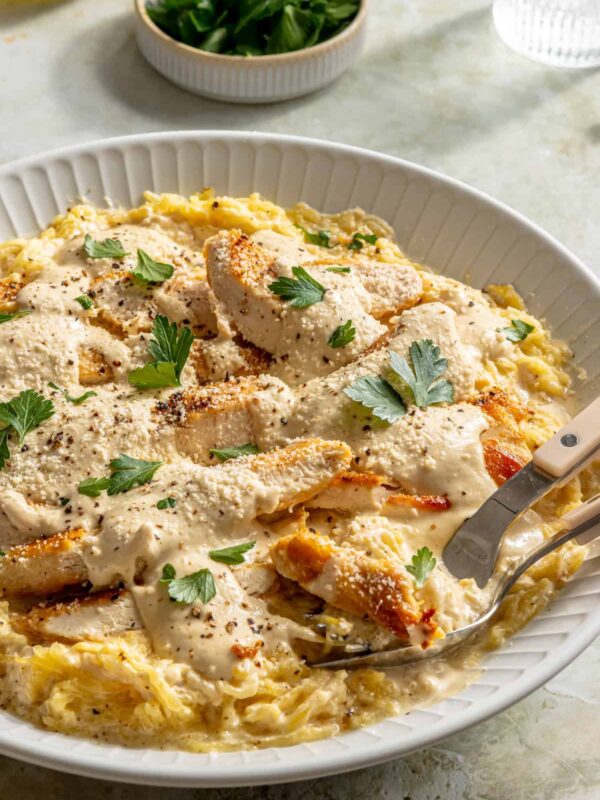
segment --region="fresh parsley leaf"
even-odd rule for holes
[[[374,246],[377,242],[378,238],[376,235],[372,234],[354,233],[351,242],[347,246],[349,250],[360,251],[363,247],[363,242]]]
[[[79,303],[83,309],[88,310],[92,308],[94,304],[90,297],[86,295],[81,295],[77,297],[76,296],[75,301]]]
[[[324,229],[316,232],[310,232],[301,226],[297,225],[297,227],[303,232],[306,242],[326,248],[330,248],[332,247],[330,239],[332,234]]]
[[[0,403],[0,422],[4,422],[6,426],[10,426],[19,436],[19,443],[22,444],[26,435],[37,427],[43,422],[52,417],[55,413],[54,404],[33,390],[25,390],[8,402]]]
[[[329,267],[324,271],[335,273],[344,274],[348,274],[352,271],[350,267]]]
[[[162,283],[172,277],[175,268],[172,265],[156,261],[142,249],[137,249],[137,265],[136,269],[132,271],[132,275],[138,280],[146,284],[151,283]]]
[[[414,577],[414,581],[417,588],[421,588],[424,584],[429,575],[435,567],[437,562],[431,550],[426,546],[418,550],[416,554],[412,556],[411,564],[406,565],[406,570]]]
[[[251,22],[255,22],[272,16],[282,8],[283,4],[283,0],[240,0],[238,10],[239,18],[236,26],[234,30],[234,34],[238,34],[241,30]]]
[[[53,382],[49,382],[49,386],[54,389],[60,392],[64,396],[65,400],[75,405],[80,405],[84,403],[89,398],[97,395],[96,391],[89,390],[84,393],[78,397],[74,397],[69,395],[67,391],[59,386]]]
[[[61,507],[64,507],[69,504],[70,500],[69,498],[65,497],[60,497],[59,499],[59,503]]]
[[[10,458],[9,439],[11,428],[7,427],[0,431],[0,469],[3,469]]]
[[[148,349],[154,360],[143,367],[132,371],[128,377],[131,384],[140,389],[179,386],[181,374],[188,357],[194,338],[190,328],[182,327],[179,332],[176,323],[170,323],[167,317],[158,314],[154,321],[152,333],[154,338],[149,341]]]
[[[235,565],[243,563],[245,562],[244,554],[254,547],[256,543],[254,540],[247,542],[219,549],[209,551],[208,556],[215,561],[230,565]]]
[[[156,364],[150,363],[129,373],[128,378],[129,382],[138,389],[146,389],[172,387],[180,385],[175,372],[175,365],[170,362],[163,362]]]
[[[167,317],[158,314],[154,321],[152,333],[155,338],[150,341],[148,348],[156,363],[165,362],[173,362],[178,380],[186,362],[194,338],[190,328],[182,327],[179,333],[175,322],[170,323]]]
[[[523,341],[534,330],[534,326],[531,325],[522,320],[516,319],[511,320],[511,326],[501,329],[505,334],[507,340],[514,342]]]
[[[326,16],[329,21],[342,22],[355,15],[360,4],[355,0],[352,2],[348,2],[345,0],[330,0],[324,5],[326,6],[325,11]]]
[[[445,402],[451,403],[454,399],[454,386],[446,379],[438,380],[447,369],[448,361],[440,355],[440,348],[428,339],[413,342],[410,346],[409,351],[412,366],[402,357],[395,353],[390,353],[390,360],[392,369],[396,376],[400,378],[407,387],[413,400],[418,407],[422,407]]]
[[[110,477],[96,478],[90,478],[83,481],[78,485],[79,493],[92,497],[98,497],[102,491],[107,490],[108,495],[112,496],[121,493],[126,492],[133,488],[144,484],[150,481],[159,467],[162,466],[163,461],[151,462],[136,459],[121,453],[119,457],[110,461],[111,473]]]
[[[258,56],[313,46],[334,36],[346,27],[359,10],[359,0],[148,0],[146,7],[148,15],[155,24],[174,39],[196,48],[227,54],[250,54]]]
[[[291,268],[295,278],[281,277],[269,285],[269,290],[294,307],[299,308],[304,308],[322,301],[327,290],[306,272],[302,267],[295,266]]]
[[[267,54],[278,54],[298,50],[304,47],[314,25],[314,14],[309,10],[302,9],[286,3],[278,20],[274,27],[269,39],[266,50]]]
[[[112,496],[117,494],[126,492],[135,487],[149,482],[153,477],[155,473],[163,463],[162,461],[147,461],[136,459],[124,454],[120,454],[119,458],[111,460],[110,465],[112,471],[107,488],[108,495]]]
[[[163,567],[163,573],[160,581],[167,584],[167,590],[170,598],[180,603],[191,604],[198,600],[205,604],[209,603],[216,595],[216,587],[212,573],[206,568],[200,570],[182,578],[175,578],[176,573],[172,565],[168,564]]]
[[[208,52],[217,53],[223,53],[228,45],[230,38],[230,33],[228,27],[220,27],[215,29],[206,35],[197,46],[200,49]]]
[[[163,566],[160,582],[163,583],[168,583],[176,577],[176,571],[173,565],[168,563]]]
[[[226,461],[248,455],[253,455],[259,453],[259,449],[252,443],[249,443],[237,446],[233,446],[219,449],[212,449],[209,451],[210,455],[214,456],[221,462],[226,462]]]
[[[28,309],[24,309],[11,313],[0,313],[0,324],[14,320],[31,314],[33,312]]]
[[[5,552],[0,550],[0,558],[7,556]]]
[[[372,410],[373,415],[392,424],[406,414],[406,408],[402,399],[389,382],[379,376],[366,376],[358,379],[350,386],[344,389],[344,393],[353,400]]]
[[[175,507],[176,503],[176,498],[169,496],[158,501],[156,505],[157,509],[163,510]]]
[[[105,258],[120,259],[127,255],[127,253],[118,239],[112,239],[108,238],[103,240],[95,240],[88,234],[85,235],[83,248],[86,254],[90,258],[96,259]]]
[[[101,492],[107,490],[110,484],[110,479],[105,477],[101,478],[89,478],[82,481],[78,484],[78,492],[83,495],[91,497],[96,497],[100,496]]]
[[[348,345],[355,339],[356,331],[351,320],[349,320],[345,323],[337,327],[333,332],[329,338],[328,341],[329,346],[333,348],[342,348]]]

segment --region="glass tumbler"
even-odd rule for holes
[[[576,68],[600,66],[600,0],[495,0],[493,8],[494,23],[501,39],[514,50],[537,61],[556,66]]]

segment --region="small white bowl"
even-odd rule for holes
[[[280,101],[299,97],[319,89],[333,81],[358,59],[364,43],[366,31],[367,0],[362,0],[357,16],[341,33],[313,47],[282,54],[250,57],[215,54],[200,50],[174,40],[155,25],[146,13],[146,0],[134,0],[136,15],[136,38],[142,53],[152,66],[173,82],[187,90],[212,99],[241,103],[263,103]]]

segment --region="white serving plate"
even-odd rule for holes
[[[535,315],[546,318],[556,335],[568,341],[588,376],[577,395],[582,405],[600,392],[600,283],[576,258],[548,235],[515,212],[471,188],[409,162],[354,148],[308,139],[260,134],[217,132],[182,132],[139,135],[77,146],[23,160],[0,169],[0,240],[32,234],[81,197],[97,204],[137,204],[144,190],[192,193],[210,184],[219,192],[241,195],[256,191],[286,207],[301,199],[329,213],[358,205],[387,219],[394,227],[401,247],[409,254],[445,274],[481,287],[490,282],[514,282]],[[503,648],[487,658],[481,678],[460,694],[428,708],[321,741],[284,748],[197,755],[183,752],[127,749],[64,736],[35,728],[0,711],[0,752],[30,762],[88,776],[140,783],[177,786],[227,786],[285,782],[360,768],[417,750],[492,716],[539,687],[571,662],[600,632],[600,556],[588,561],[555,602]]]

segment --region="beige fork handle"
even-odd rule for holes
[[[548,474],[556,478],[566,477],[576,469],[581,469],[600,449],[600,397],[598,397],[549,440],[540,447],[533,455],[534,464]]]
[[[562,517],[561,521],[566,530],[572,530],[595,517],[597,517],[600,524],[600,493],[580,505]],[[592,539],[597,538],[597,533],[595,536],[593,529],[577,537],[578,543],[583,545],[588,543]]]

